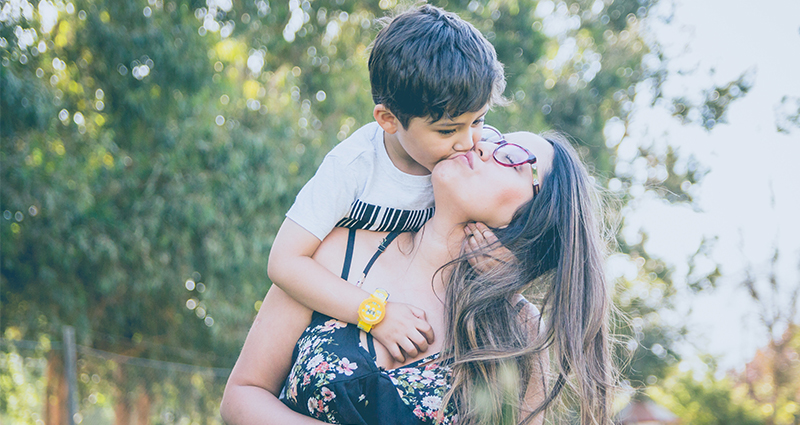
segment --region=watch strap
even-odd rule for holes
[[[379,288],[371,295],[374,297],[378,299],[383,302],[384,305],[387,302],[389,295],[387,291],[383,289]]]
[[[375,292],[365,299],[359,307],[359,321],[357,325],[360,329],[368,333],[370,332],[373,327],[382,321],[385,317],[385,311],[386,305],[389,295],[387,291],[379,288]],[[373,321],[371,320],[367,321],[366,313],[364,309],[368,303],[378,304],[380,306],[381,314],[377,321],[373,323],[368,323]]]

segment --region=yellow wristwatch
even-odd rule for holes
[[[360,303],[358,314],[359,314],[359,318],[358,327],[366,332],[370,332],[373,326],[378,324],[384,319],[386,304],[389,294],[384,289],[378,289],[369,297]]]

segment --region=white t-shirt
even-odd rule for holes
[[[384,131],[375,121],[360,128],[328,153],[316,173],[301,190],[286,216],[322,240],[335,226],[380,231],[399,231],[418,230],[433,214],[433,194],[429,175],[423,176],[409,175],[397,169],[388,156],[383,141]]]

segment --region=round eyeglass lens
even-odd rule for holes
[[[525,163],[530,155],[522,148],[516,145],[510,144],[506,144],[497,148],[494,154],[495,159],[507,165],[515,165]]]
[[[498,131],[491,127],[485,126],[483,129],[481,141],[484,142],[493,143],[497,144],[504,140],[502,136]]]

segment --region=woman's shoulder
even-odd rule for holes
[[[540,313],[537,307],[521,294],[517,293],[512,296],[508,301],[522,314],[532,314],[538,317]]]
[[[335,227],[324,239],[312,256],[316,261],[337,274],[343,264],[349,236],[349,228]],[[356,230],[356,236],[354,254],[354,258],[359,259],[364,256],[365,251],[373,252],[378,246],[387,233],[361,230]]]
[[[529,325],[539,329],[542,323],[542,319],[540,311],[537,306],[529,301],[521,294],[514,294],[509,301],[515,308],[518,313],[518,318]]]
[[[342,251],[346,248],[351,228],[335,227],[322,242],[320,247],[329,245],[333,249]],[[356,230],[355,243],[356,247],[363,246],[372,246],[374,241],[376,247],[388,234],[388,232],[379,232],[364,230]]]

